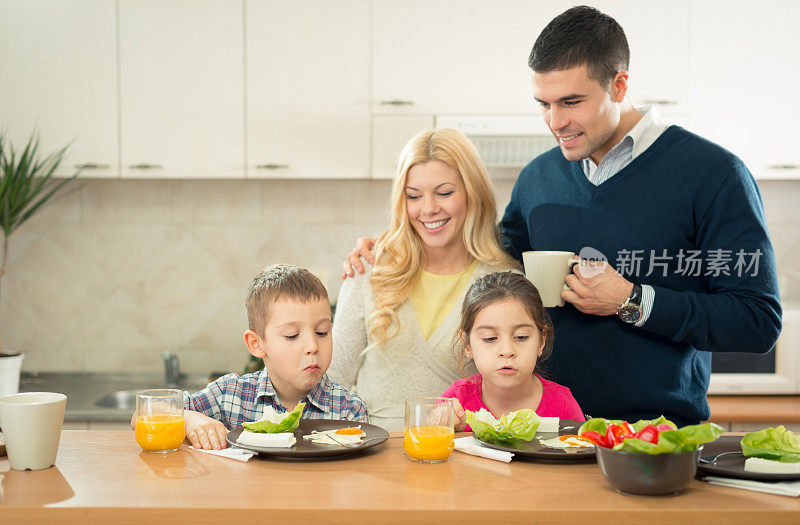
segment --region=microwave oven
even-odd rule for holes
[[[800,304],[788,304],[783,304],[782,330],[775,347],[770,353],[762,355],[739,353],[712,353],[712,370],[708,394],[795,394],[800,393],[800,318]]]

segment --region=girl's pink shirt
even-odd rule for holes
[[[541,382],[543,389],[541,401],[535,411],[540,417],[557,417],[567,420],[585,421],[585,416],[568,388],[543,378],[537,375]],[[441,397],[457,398],[464,409],[475,412],[482,408],[488,410],[482,399],[481,392],[482,378],[480,374],[476,374],[465,379],[457,380],[443,393]],[[472,431],[468,425],[464,431]]]

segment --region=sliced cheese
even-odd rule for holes
[[[237,440],[237,443],[249,446],[276,448],[288,448],[292,446],[296,443],[296,439],[292,433],[259,433],[243,430]]]
[[[744,470],[747,472],[777,474],[800,474],[800,463],[786,463],[774,460],[770,460],[762,458],[752,457],[745,460]]]
[[[537,433],[543,433],[548,432],[553,433],[557,433],[559,429],[559,417],[540,417],[540,423],[537,429]]]

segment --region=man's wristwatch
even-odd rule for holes
[[[617,314],[620,320],[629,324],[634,324],[642,318],[642,288],[639,284],[634,284],[630,296],[617,308]]]

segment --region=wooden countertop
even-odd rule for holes
[[[767,520],[773,523],[800,523],[800,503],[794,498],[714,486],[695,480],[681,495],[664,497],[631,496],[618,493],[604,480],[596,463],[567,464],[515,460],[507,464],[454,452],[446,463],[431,465],[413,463],[402,454],[402,441],[396,433],[387,443],[348,459],[321,461],[282,461],[256,457],[245,463],[185,449],[166,455],[141,453],[130,431],[63,431],[56,467],[40,471],[11,471],[7,458],[0,458],[0,520],[4,525],[12,523],[193,523],[267,521],[274,523],[404,524],[461,522],[506,523],[616,523],[643,518],[649,523],[717,522],[748,523]]]
[[[725,422],[782,423],[787,424],[800,422],[800,396],[788,395],[737,395],[733,396],[721,395],[709,395],[708,400],[711,413],[710,421]]]

